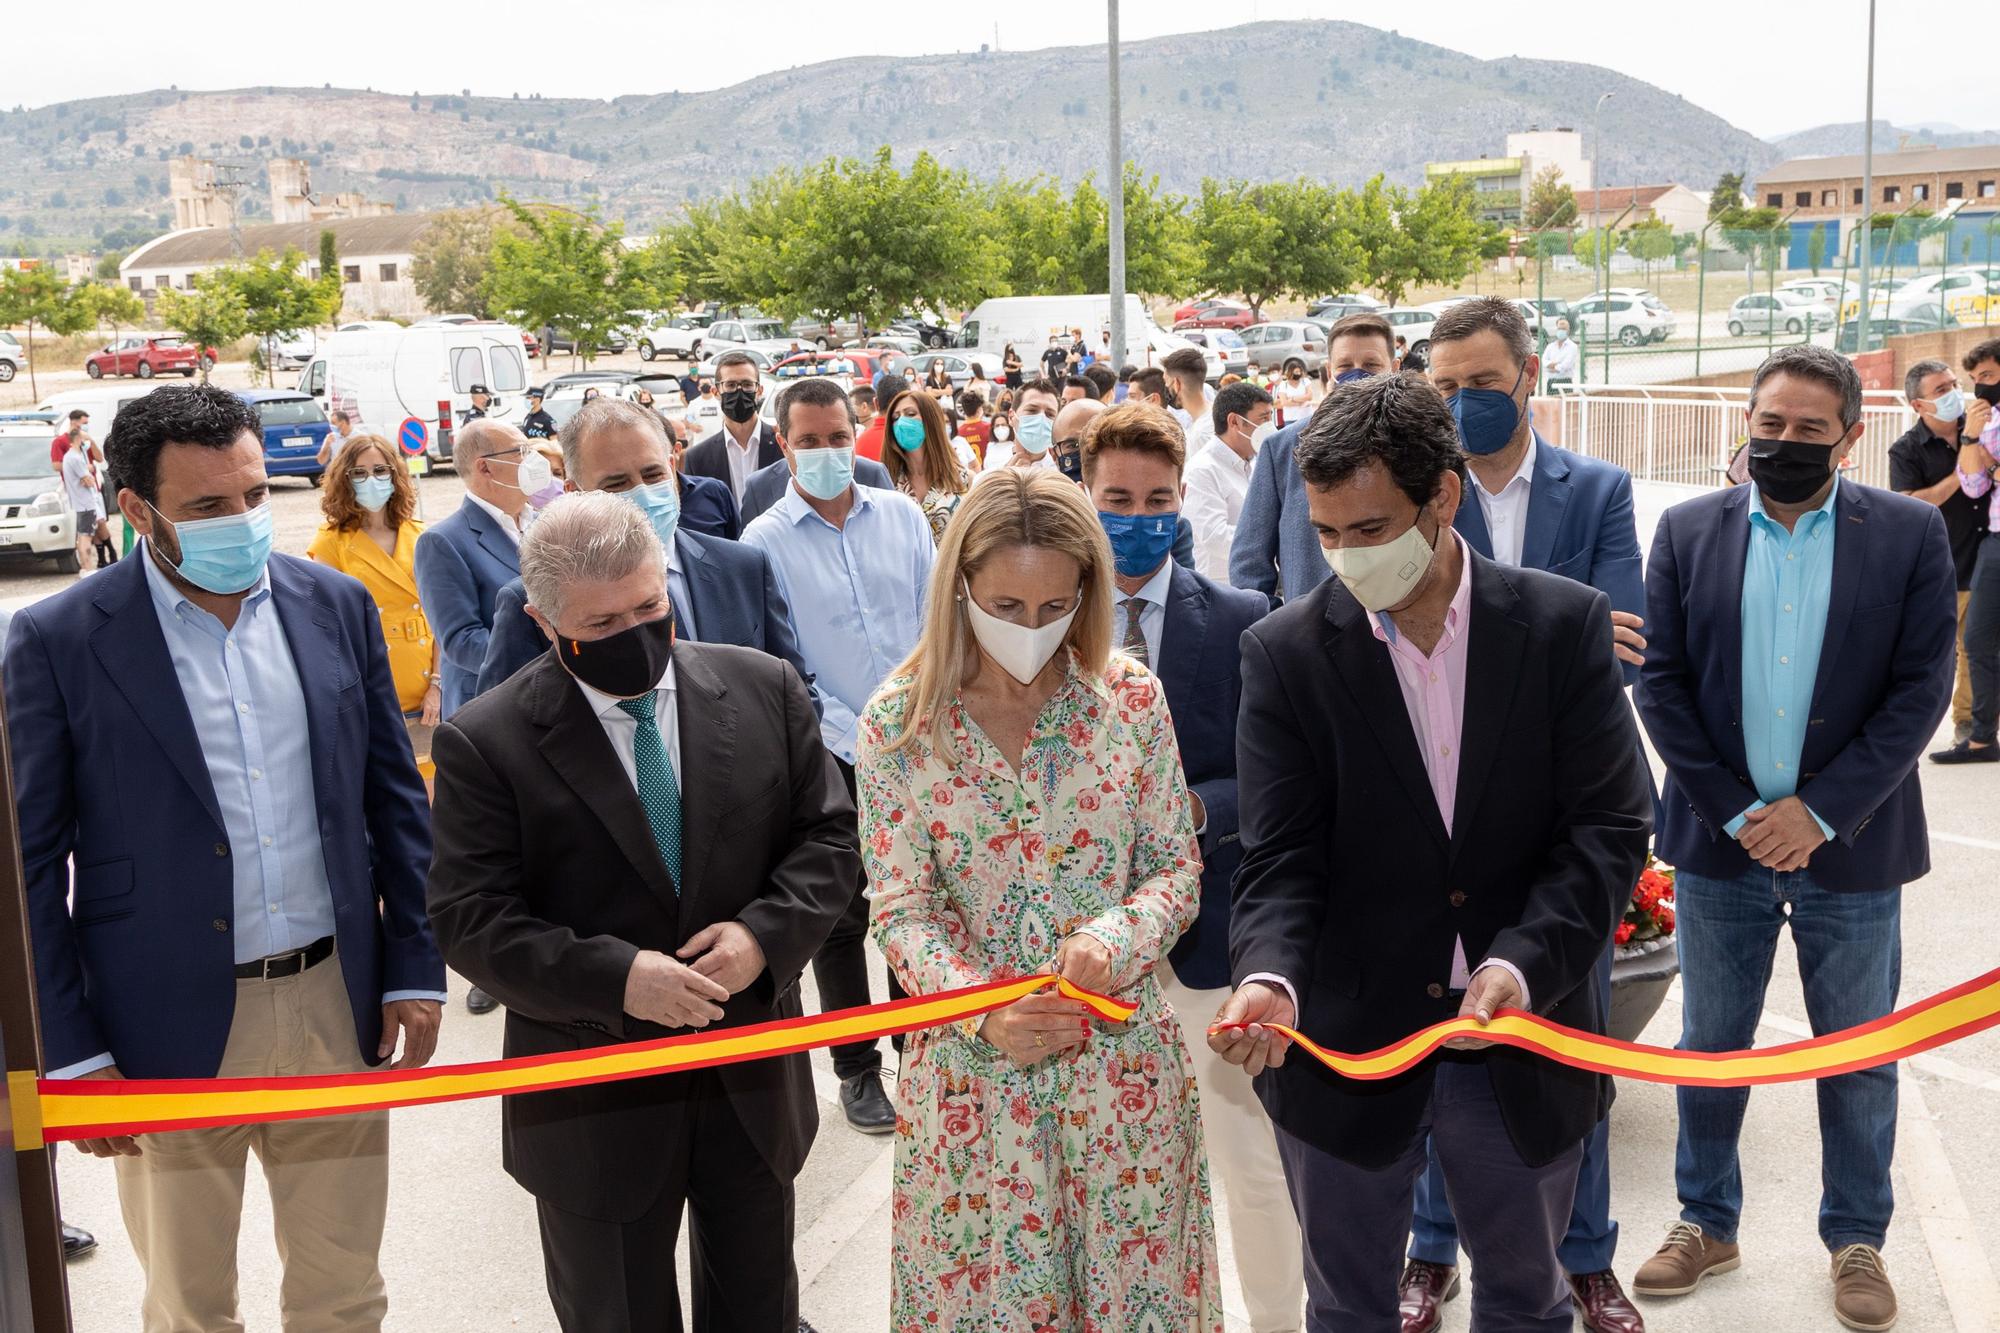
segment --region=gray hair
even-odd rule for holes
[[[1924,380],[1940,372],[1947,372],[1951,369],[1944,361],[1936,359],[1925,359],[1917,362],[1910,366],[1905,375],[1904,392],[1906,400],[1915,400],[1922,396],[1919,391]]]
[[[475,459],[525,446],[526,438],[516,425],[495,418],[481,417],[472,420],[459,427],[454,444],[454,455],[463,454]]]
[[[1517,365],[1523,365],[1535,353],[1534,341],[1522,311],[1506,299],[1495,297],[1476,297],[1452,305],[1437,316],[1429,340],[1433,346],[1469,338],[1482,331],[1491,330],[1502,337]]]
[[[1848,359],[1825,347],[1807,343],[1784,347],[1770,355],[1757,369],[1751,382],[1748,404],[1753,411],[1762,385],[1774,375],[1784,374],[1821,383],[1839,395],[1842,428],[1851,428],[1861,419],[1862,387],[1858,373]]]
[[[580,481],[579,459],[585,443],[592,437],[608,430],[623,428],[643,431],[662,443],[663,450],[671,451],[663,421],[655,411],[631,400],[601,396],[585,402],[558,434],[563,456],[566,477]]]
[[[605,492],[584,492],[564,494],[544,508],[523,537],[519,555],[521,575],[529,603],[553,623],[559,622],[563,591],[573,584],[614,582],[638,572],[650,562],[663,568],[667,556],[643,510],[619,495]]]

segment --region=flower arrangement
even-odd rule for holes
[[[1616,928],[1614,941],[1619,956],[1637,955],[1659,949],[1675,930],[1674,892],[1674,870],[1650,855],[1640,876],[1622,920]]]

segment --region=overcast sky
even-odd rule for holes
[[[771,70],[852,55],[912,55],[974,49],[997,36],[1005,49],[1085,44],[1104,37],[1103,6],[1074,0],[870,4],[865,0],[744,0],[686,3],[681,0],[444,4],[349,0],[300,8],[230,0],[200,0],[170,38],[91,40],[79,60],[59,57],[81,39],[73,12],[62,5],[16,5],[5,20],[8,43],[16,53],[42,52],[50,58],[8,61],[5,98],[28,105],[177,84],[187,90],[264,84],[370,86],[380,89],[597,97],[726,86]],[[1670,6],[1496,4],[1486,0],[1431,0],[1415,5],[1262,0],[1130,0],[1122,6],[1125,39],[1210,29],[1256,18],[1341,18],[1397,28],[1404,34],[1488,59],[1513,55],[1601,64],[1676,92],[1762,137],[1864,116],[1866,0],[1833,0],[1808,7],[1705,0]],[[2000,82],[1962,64],[1939,71],[1939,25],[1892,21],[1896,6],[1884,6],[1877,51],[1876,116],[1904,125],[1948,123],[1972,130],[2000,126]]]

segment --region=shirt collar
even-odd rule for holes
[[[795,526],[809,517],[826,522],[812,507],[797,487],[794,479],[788,476],[782,498],[774,507],[782,510]],[[849,483],[854,495],[853,507],[849,515],[850,522],[855,514],[873,507],[875,500],[872,493],[875,488],[865,486],[856,481]]]
[[[503,530],[519,536],[523,530],[519,520],[506,514],[493,504],[468,490],[465,492],[466,498],[483,510],[497,522]]]
[[[1531,435],[1530,447],[1524,451],[1521,462],[1516,471],[1498,491],[1488,491],[1475,470],[1468,468],[1473,484],[1491,500],[1505,494],[1517,484],[1526,489],[1531,488],[1540,440]]]
[[[1140,588],[1130,595],[1154,606],[1164,607],[1170,587],[1174,560],[1168,556]],[[1119,592],[1119,600],[1124,600],[1127,595]]]
[[[161,569],[150,553],[151,541],[143,538],[134,553],[141,560],[156,611],[164,618],[178,615],[182,606],[206,616],[212,614],[194,603]],[[255,584],[242,595],[246,610],[270,598],[272,589],[267,565]]]
[[[1759,520],[1766,526],[1783,533],[1783,525],[1769,515],[1764,505],[1761,494],[1753,483],[1748,483],[1751,492],[1748,511],[1753,529],[1758,526]],[[1813,510],[1802,516],[1802,521],[1813,525],[1831,521],[1830,516],[1838,496],[1841,481],[1836,469],[1834,484],[1824,501]]]
[[[1447,609],[1444,632],[1430,655],[1434,656],[1453,640],[1465,624],[1469,611],[1471,573],[1472,563],[1468,549],[1455,530],[1447,528],[1460,553],[1461,572],[1457,588]],[[1383,611],[1371,616],[1371,627],[1377,639],[1386,643],[1393,643],[1398,636],[1389,612]]]
[[[596,689],[571,674],[571,678],[582,693],[593,712],[600,720],[608,718],[614,713],[627,717],[618,706],[625,701]],[[670,707],[675,688],[675,673],[671,657],[661,678],[654,688],[656,692],[663,693],[668,696],[667,702]],[[658,706],[656,702],[656,718]]]

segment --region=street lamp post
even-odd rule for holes
[[[1860,284],[1856,352],[1870,351],[1869,336],[1870,301],[1869,280],[1873,205],[1872,184],[1875,0],[1869,0],[1867,34],[1867,63],[1864,126],[1864,152],[1860,249]]]
[[[1119,0],[1107,0],[1108,48],[1108,113],[1109,177],[1108,181],[1109,329],[1115,371],[1127,362],[1125,294],[1126,273],[1121,113],[1119,79]]]
[[[1592,127],[1593,210],[1592,215],[1594,270],[1596,260],[1601,256],[1603,264],[1603,277],[1600,282],[1600,291],[1608,293],[1609,261],[1605,239],[1600,231],[1602,194],[1605,187],[1605,174],[1603,170],[1601,129],[1601,109],[1605,102],[1615,97],[1615,92],[1604,92],[1597,100],[1593,108]],[[1604,380],[1607,385],[1610,379],[1610,356],[1609,319],[1607,313],[1606,330],[1607,335],[1604,341]]]

